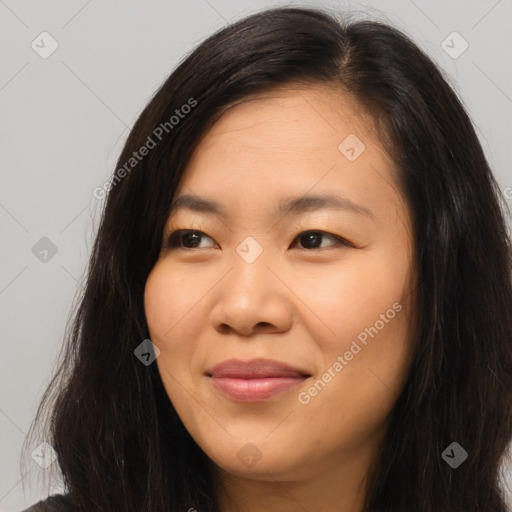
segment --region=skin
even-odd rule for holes
[[[411,359],[410,320],[411,316],[413,247],[410,212],[396,184],[394,165],[382,148],[371,119],[347,96],[323,85],[278,88],[246,99],[228,109],[203,138],[188,165],[174,197],[191,194],[220,202],[226,208],[226,217],[182,209],[172,212],[166,224],[160,256],[149,276],[145,287],[145,310],[152,341],[161,351],[156,363],[171,401],[188,431],[211,460],[221,511],[280,512],[301,510],[359,512],[363,506],[365,481],[386,433],[389,414],[403,386]],[[229,358],[247,360],[259,357],[274,359],[306,371],[311,376],[296,387],[258,404],[236,402],[220,394],[204,371]],[[370,209],[373,217],[340,209],[322,209],[296,214],[275,215],[274,210],[280,198],[330,192]],[[397,302],[401,308],[373,337],[348,362],[344,355],[361,332],[373,325]],[[352,162],[337,148],[348,134],[355,134],[365,145],[364,151]],[[235,250],[250,235],[264,251],[250,264]],[[171,233],[181,228],[204,232],[191,246],[190,238],[182,237],[174,245],[165,243]],[[332,379],[304,404],[308,391],[330,368]],[[250,442],[259,459],[251,466],[236,454]],[[340,356],[348,363],[337,373],[331,369]],[[304,232],[311,230],[327,233],[311,241]],[[330,234],[346,239],[353,245],[344,245]]]

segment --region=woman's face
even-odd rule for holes
[[[386,430],[386,420],[404,383],[410,360],[409,318],[413,287],[410,279],[413,257],[410,216],[395,183],[393,164],[381,148],[371,122],[349,99],[322,86],[281,89],[254,97],[228,109],[200,143],[189,164],[173,199],[182,198],[181,206],[171,211],[164,233],[161,253],[145,284],[145,308],[151,339],[161,352],[156,362],[166,390],[186,429],[215,464],[231,474],[262,480],[300,478],[344,464],[364,465],[374,456]]]

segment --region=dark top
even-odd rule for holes
[[[67,495],[56,494],[48,497],[48,498],[39,502],[21,512],[73,512],[74,509],[71,501]]]

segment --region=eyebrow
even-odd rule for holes
[[[346,198],[330,194],[321,194],[319,195],[308,195],[284,198],[279,201],[277,206],[276,215],[282,215],[289,213],[297,215],[305,212],[309,212],[321,209],[334,209],[343,210],[362,215],[375,219],[373,212],[364,206],[356,203]],[[192,195],[184,194],[175,199],[171,205],[171,213],[179,209],[187,209],[196,212],[227,217],[225,208],[218,202]]]

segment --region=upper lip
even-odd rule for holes
[[[205,373],[209,376],[215,377],[249,379],[254,378],[287,377],[309,377],[309,374],[299,369],[293,367],[285,363],[269,359],[258,358],[247,361],[232,359],[221,362]]]

